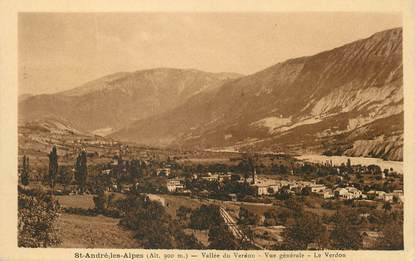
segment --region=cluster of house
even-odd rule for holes
[[[389,202],[393,201],[394,197],[401,202],[404,202],[404,195],[403,190],[394,190],[390,193],[387,193],[383,191],[375,191],[371,190],[366,193],[367,194],[367,198],[381,200]]]
[[[394,197],[403,202],[403,190],[394,190],[393,192],[389,193],[382,191],[370,191],[365,193],[358,189],[350,186],[346,187],[338,187],[334,189],[331,189],[322,184],[317,184],[314,180],[310,181],[288,180],[277,180],[264,177],[253,176],[246,179],[238,180],[238,182],[248,182],[253,189],[254,189],[257,196],[275,195],[281,188],[286,188],[289,193],[296,193],[300,192],[305,188],[309,188],[309,191],[319,195],[325,199],[335,198],[346,199],[374,199],[389,202],[393,201]],[[186,190],[183,179],[175,178],[167,180],[167,190],[170,192],[191,192]],[[196,176],[193,178],[197,178],[209,181],[215,181],[222,182],[227,179],[231,179],[231,174],[212,174],[210,173],[206,176]],[[167,173],[171,173],[170,172],[163,170]]]
[[[297,181],[275,180],[262,178],[260,179],[256,178],[255,182],[252,185],[256,190],[258,196],[265,195],[270,195],[276,193],[279,189],[283,187],[287,187],[291,193],[294,193],[300,191],[304,188],[309,187],[311,192],[319,195],[325,199],[333,198],[350,199],[370,199],[381,200],[387,202],[392,202],[395,196],[400,202],[404,202],[404,197],[403,190],[395,190],[392,192],[388,193],[384,191],[369,191],[365,193],[358,189],[350,186],[346,187],[338,187],[334,189],[327,188],[325,185],[315,183],[315,181]]]
[[[338,187],[331,192],[326,190],[325,193],[328,193],[323,195],[324,198],[329,198],[337,196],[337,197],[345,199],[362,199],[379,200],[387,202],[392,202],[396,198],[399,202],[404,202],[404,197],[403,190],[395,190],[389,193],[382,191],[376,191],[372,190],[365,193],[354,187],[346,187],[342,188]]]
[[[256,189],[256,193],[258,196],[267,195],[271,195],[277,193],[282,187],[288,188],[288,192],[293,194],[300,191],[305,188],[310,188],[310,193],[315,193],[321,196],[326,199],[335,197],[334,191],[328,188],[322,184],[318,184],[314,181],[292,181],[284,180],[262,179],[257,178],[255,182],[252,186]]]

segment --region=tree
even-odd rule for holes
[[[254,162],[251,155],[249,155],[245,154],[244,156],[243,154],[243,158],[241,161],[238,165],[238,167],[241,173],[243,174],[244,180],[246,182],[248,177],[253,174],[255,168],[254,163]]]
[[[204,230],[212,227],[221,223],[222,221],[220,214],[219,207],[214,205],[207,205],[203,204],[198,208],[194,210],[193,211],[190,217],[190,227],[194,229]]]
[[[376,175],[377,174],[381,174],[382,170],[381,169],[378,165],[373,164],[369,164],[371,165],[367,166],[368,171],[372,174]]]
[[[191,214],[192,210],[193,209],[184,206],[180,206],[177,210],[176,215],[180,223],[185,224],[188,218],[189,214]]]
[[[294,221],[293,225],[288,227],[284,232],[284,248],[292,250],[305,250],[310,243],[318,243],[323,236],[326,230],[320,219],[317,215],[309,213],[303,212],[302,214],[297,216]]]
[[[247,209],[245,207],[241,207],[239,213],[239,217],[238,224],[245,225],[255,225],[258,223],[259,219],[258,215],[254,214],[256,213],[251,212]]]
[[[117,202],[118,208],[125,213],[119,224],[135,232],[135,238],[140,241],[144,248],[157,249],[200,249],[202,247],[194,236],[185,234],[178,224],[167,214],[164,207],[158,202],[151,201],[148,197],[140,195],[131,195],[127,198]]]
[[[46,247],[58,245],[60,241],[55,226],[55,224],[58,218],[59,205],[53,201],[52,197],[43,192],[44,191],[26,189],[19,186],[18,197],[18,247]]]
[[[294,215],[299,216],[301,216],[304,212],[304,202],[301,201],[301,198],[294,198],[290,197],[292,198],[287,199],[284,203],[286,207],[294,211]]]
[[[349,157],[347,160],[346,167],[348,172],[351,173],[352,171],[352,167],[351,162]]]
[[[23,157],[23,162],[21,172],[21,177],[20,175],[21,181],[21,183],[25,186],[27,186],[29,183],[29,159],[25,154]]]
[[[289,187],[287,186],[283,186],[281,189],[280,188],[276,194],[276,198],[280,200],[286,200],[290,199],[291,196],[289,191]]]
[[[49,154],[49,168],[48,175],[51,188],[52,192],[52,194],[53,196],[55,183],[58,171],[58,158],[56,146],[53,146],[51,151]]]
[[[114,194],[109,194],[102,189],[100,189],[97,194],[93,199],[95,206],[96,209],[98,213],[103,213],[109,208],[110,208],[114,201]]]
[[[351,220],[343,213],[337,212],[333,218],[335,225],[333,230],[330,235],[331,241],[335,249],[339,249],[343,250],[348,249],[360,249],[362,246],[362,239],[360,235],[358,226],[356,224],[352,224],[353,220]]]
[[[381,236],[378,240],[378,246],[380,249],[387,250],[403,250],[403,227],[401,222],[394,222],[386,224],[383,230],[383,236]]]
[[[383,205],[383,209],[386,211],[390,211],[392,208],[392,206],[390,202],[385,202]]]
[[[301,193],[303,196],[307,196],[310,195],[312,190],[311,191],[311,187],[307,187],[309,186],[305,187],[301,189]]]
[[[72,175],[65,167],[61,167],[60,170],[60,182],[63,186],[64,191],[66,191],[67,186],[70,185],[70,184],[72,180]]]
[[[226,224],[222,222],[222,223],[212,226],[209,230],[209,249],[228,250],[233,250],[238,249],[238,246],[233,237],[231,233],[230,233]]]
[[[141,172],[140,162],[137,160],[132,160],[129,165],[129,171],[130,175],[134,180],[134,178],[138,178],[142,176],[142,170]]]
[[[78,187],[81,193],[84,193],[85,189],[86,182],[87,178],[87,158],[86,151],[84,150],[82,150],[79,154],[76,160],[75,169],[75,179],[78,185]]]

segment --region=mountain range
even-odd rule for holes
[[[168,111],[183,103],[192,96],[205,91],[219,87],[228,80],[241,75],[233,73],[209,73],[191,69],[181,69],[159,68],[128,73],[124,72],[117,73],[94,80],[76,88],[55,94],[45,94],[26,97],[19,105],[19,117],[22,121],[46,118],[50,119],[54,118],[70,124],[77,129],[103,135],[109,134],[115,130],[132,122]]]
[[[376,33],[369,37],[315,55],[287,60],[253,74],[245,76],[229,73],[209,73],[193,70],[169,69],[165,68],[109,75],[69,91],[48,95],[30,96],[19,101],[19,116],[23,121],[54,117],[78,129],[108,136],[116,139],[154,146],[174,146],[200,149],[268,151],[298,153],[319,153],[338,155],[380,157],[392,160],[403,160],[403,104],[402,29],[396,28]]]

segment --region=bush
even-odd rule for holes
[[[238,249],[238,246],[235,241],[232,235],[229,231],[226,224],[223,223],[212,226],[209,232],[209,249],[229,250],[233,250]]]
[[[378,240],[378,248],[386,250],[403,250],[403,224],[400,222],[393,222],[386,225],[385,226],[383,232],[383,236],[381,236]]]
[[[239,217],[238,224],[245,225],[255,225],[257,224],[259,220],[259,216],[254,213],[243,207],[241,207],[239,213]]]
[[[355,219],[355,218],[349,216],[349,213],[338,212],[333,216],[334,228],[332,231],[330,236],[332,245],[337,249],[343,249],[341,250],[350,249],[361,249],[363,244],[362,239],[359,232],[359,228]]]
[[[326,230],[325,226],[322,223],[317,215],[305,212],[296,217],[293,225],[288,227],[284,232],[284,239],[285,237],[284,246],[285,249],[294,250],[303,250],[307,249],[308,245],[312,243],[318,243],[324,235]]]
[[[113,206],[114,200],[115,195],[112,193],[110,194],[102,190],[100,190],[96,196],[95,195],[93,199],[95,206],[95,207],[97,210],[97,212],[102,213],[106,212],[107,209]]]
[[[117,204],[119,211],[125,213],[119,224],[135,232],[135,238],[139,240],[145,248],[156,249],[201,249],[202,247],[193,235],[187,236],[180,227],[166,212],[163,206],[158,202],[151,201],[148,197],[139,195],[131,195],[126,199],[120,200]]]
[[[212,226],[220,224],[222,220],[220,216],[219,207],[214,205],[207,205],[203,204],[203,205],[193,211],[190,217],[190,227],[194,229],[204,230],[207,229],[211,228]]]
[[[51,197],[42,191],[38,190],[30,190],[19,187],[18,192],[18,247],[30,247],[34,248],[39,247],[46,247],[58,245],[60,243],[55,226],[58,217],[59,205],[56,201],[53,201]]]
[[[273,226],[277,225],[277,223],[275,219],[273,218],[265,218],[264,222],[264,226]]]
[[[176,216],[179,222],[184,225],[188,223],[189,217],[192,212],[192,209],[184,206],[180,206],[177,210],[176,212]]]
[[[326,209],[335,210],[339,208],[341,204],[342,203],[337,201],[331,200],[326,200],[321,206]]]

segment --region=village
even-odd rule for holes
[[[28,167],[29,187],[41,188],[48,193],[53,193],[63,207],[64,217],[72,220],[77,217],[101,214],[110,218],[121,218],[125,215],[117,206],[117,202],[133,195],[146,195],[153,202],[160,204],[170,215],[178,220],[182,229],[200,243],[199,248],[211,248],[213,239],[207,235],[209,230],[203,229],[194,224],[194,216],[206,206],[218,206],[217,213],[225,223],[231,236],[239,244],[232,246],[253,249],[280,249],[284,246],[286,229],[291,227],[298,214],[303,212],[316,216],[323,221],[327,233],[334,229],[336,213],[341,209],[346,213],[355,213],[350,215],[359,225],[358,232],[362,239],[360,247],[367,249],[374,249],[383,235],[379,230],[383,219],[393,217],[399,219],[403,207],[404,197],[402,174],[391,168],[383,169],[376,165],[352,165],[349,159],[340,164],[334,164],[330,161],[322,163],[314,163],[281,153],[252,153],[197,151],[178,149],[162,149],[145,147],[113,141],[76,136],[72,139],[63,139],[57,136],[56,145],[51,144],[51,138],[33,135],[29,136],[22,135],[23,142],[19,143],[19,180],[21,182],[25,161],[30,162]],[[53,147],[56,148],[58,167],[55,184],[52,192],[48,169],[49,157]],[[86,180],[82,190],[76,177],[78,160],[81,154],[85,155]],[[305,247],[309,249],[319,249],[323,247],[309,242]],[[96,205],[98,201],[103,199],[108,203]]]
[[[215,195],[221,194],[222,198],[233,201],[239,201],[241,192],[256,197],[258,201],[269,199],[281,194],[294,195],[308,195],[313,194],[325,199],[348,200],[373,200],[394,203],[404,203],[404,195],[402,186],[393,183],[393,187],[384,185],[383,187],[369,185],[367,179],[373,179],[374,183],[387,180],[392,181],[398,180],[403,176],[392,169],[380,170],[377,165],[365,166],[353,166],[346,162],[338,167],[329,162],[322,165],[305,162],[296,162],[287,167],[280,165],[283,170],[273,171],[275,165],[270,166],[270,172],[257,174],[256,167],[252,165],[252,160],[243,159],[238,165],[233,167],[219,166],[222,171],[211,171],[209,166],[204,167],[200,164],[189,171],[182,171],[189,166],[179,164],[169,158],[167,161],[153,162],[149,160],[141,160],[143,166],[156,166],[151,169],[145,169],[148,175],[161,178],[159,182],[163,184],[163,193],[193,196],[205,198],[212,197],[216,199]],[[121,170],[121,176],[128,176],[128,163],[123,165],[122,159],[115,155],[110,164],[110,168],[106,168],[101,171],[101,175],[110,176],[116,170]],[[132,185],[139,187],[139,182],[125,186],[123,190],[117,187],[116,181],[107,186],[107,191],[126,192]],[[320,168],[328,169],[331,173],[330,178],[336,181],[328,184],[323,179],[319,179]],[[356,180],[351,180],[349,176],[367,176],[366,183],[361,177],[362,185]],[[314,178],[307,175],[311,173],[303,170],[308,168],[317,172]],[[274,158],[280,158],[279,163],[286,162],[285,156],[281,156],[270,155]],[[237,189],[242,187],[248,187],[247,191]],[[248,163],[244,169],[241,163]],[[231,186],[235,189],[226,189]],[[140,156],[147,157],[145,153]],[[124,155],[129,152],[124,150]],[[235,171],[223,171],[227,169]]]

